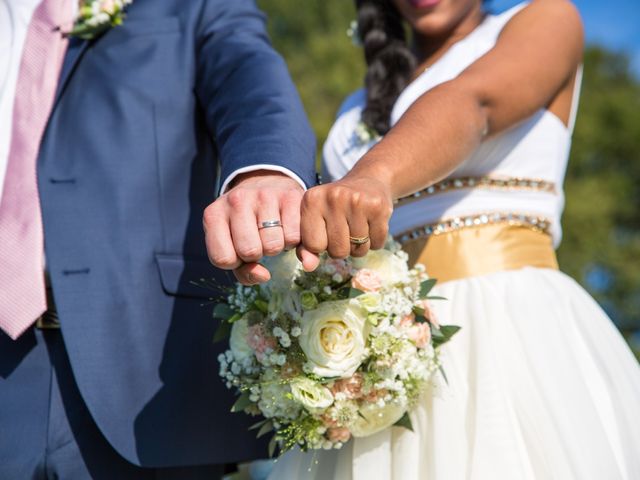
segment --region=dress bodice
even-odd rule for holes
[[[505,183],[505,188],[477,188],[461,188],[443,189],[436,194],[422,196],[414,201],[396,206],[390,225],[391,233],[396,235],[422,225],[435,223],[443,219],[488,213],[505,212],[533,215],[548,219],[550,232],[557,246],[561,237],[560,219],[564,204],[562,188],[571,142],[571,135],[577,102],[575,97],[569,128],[550,111],[543,109],[511,128],[486,140],[452,173],[450,180],[465,178],[487,178],[511,180]],[[396,102],[391,117],[391,125],[395,124],[408,108],[423,94],[432,88],[455,77],[494,46],[503,27],[527,3],[523,3],[499,15],[488,15],[476,29],[454,45],[433,65],[406,87]],[[360,89],[346,99],[340,110],[323,149],[324,179],[333,180],[343,177],[353,166],[377,141],[362,138],[359,125],[362,111],[366,102],[365,91]],[[531,182],[552,185],[553,188],[531,188]],[[522,179],[529,181],[526,188],[519,188]]]

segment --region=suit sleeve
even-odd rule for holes
[[[196,93],[205,110],[208,126],[217,143],[221,165],[220,183],[224,184],[229,175],[239,170],[268,165],[291,171],[309,187],[315,185],[315,140],[297,92],[282,58],[273,50],[265,29],[265,17],[256,7],[253,0],[223,0],[219,1],[205,1],[197,47],[197,68]]]

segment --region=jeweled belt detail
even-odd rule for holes
[[[474,188],[499,189],[510,190],[525,190],[545,192],[553,194],[557,193],[555,183],[544,180],[516,177],[499,177],[483,176],[481,177],[464,177],[444,180],[430,186],[411,195],[401,198],[396,201],[396,205],[404,205],[425,197],[454,190],[458,190]]]
[[[411,240],[435,235],[439,235],[455,231],[466,228],[479,227],[487,225],[505,224],[526,227],[549,235],[551,223],[548,218],[534,214],[514,213],[494,212],[455,217],[450,219],[443,219],[442,221],[421,226],[403,232],[395,236],[395,239],[401,243],[405,243]]]

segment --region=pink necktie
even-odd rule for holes
[[[46,310],[46,294],[44,276],[44,265],[43,232],[37,184],[36,165],[40,144],[52,107],[58,80],[67,44],[57,27],[69,24],[71,9],[70,0],[43,0],[34,13],[27,33],[17,81],[10,149],[3,193],[0,202],[0,326],[11,338],[16,339]]]

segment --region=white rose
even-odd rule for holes
[[[313,310],[306,311],[302,317],[301,322],[302,333],[299,338],[299,343],[307,358],[310,369],[313,373],[322,377],[339,377],[346,378],[351,377],[360,365],[363,359],[368,331],[368,324],[366,320],[366,312],[346,300],[340,301],[323,303]]]
[[[249,329],[249,324],[247,314],[240,319],[236,321],[232,324],[231,332],[229,341],[231,350],[235,359],[240,362],[254,354],[252,348],[248,345],[247,341]]]
[[[297,258],[295,250],[290,250],[273,257],[264,257],[261,262],[269,271],[271,276],[270,281],[266,283],[266,287],[271,289],[278,290],[289,289],[293,281],[298,275],[301,269],[301,263]]]
[[[351,300],[351,304],[356,303],[365,308],[368,312],[372,312],[378,310],[381,305],[382,301],[382,295],[376,292],[367,292]]]
[[[306,377],[298,377],[290,385],[292,396],[306,408],[311,411],[325,409],[332,405],[334,400],[330,390],[322,385]]]
[[[408,274],[408,267],[406,262],[388,250],[380,249],[382,250],[370,250],[364,257],[352,258],[353,266],[357,269],[368,269],[377,272],[385,285],[392,285],[404,281]]]
[[[366,404],[360,408],[359,413],[349,427],[353,437],[366,437],[372,435],[388,428],[395,424],[406,413],[406,407],[398,402],[389,402],[380,408],[377,404],[371,403]]]

